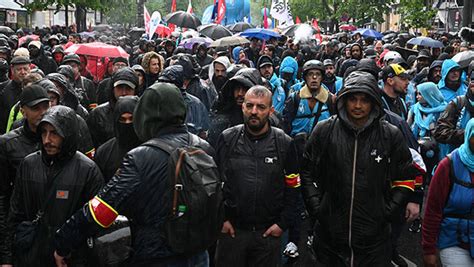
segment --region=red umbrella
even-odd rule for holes
[[[20,46],[25,43],[29,41],[37,41],[41,38],[37,35],[33,35],[35,34],[31,35],[28,35],[24,36],[19,39],[19,43],[18,46]]]
[[[357,27],[353,25],[349,24],[342,24],[344,25],[340,25],[339,28],[340,30],[345,31],[353,31],[357,30]]]
[[[159,24],[155,31],[155,33],[156,33],[161,36],[167,36],[171,35],[171,31],[172,32],[170,28],[164,25],[160,24]]]
[[[119,46],[114,46],[99,42],[94,42],[92,43],[87,43],[75,44],[66,49],[64,53],[72,53],[100,57],[109,57],[113,58],[120,57],[128,58],[129,54]]]

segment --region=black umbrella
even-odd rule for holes
[[[0,26],[0,33],[9,35],[10,34],[14,33],[14,32],[10,27],[6,26]]]
[[[219,38],[230,36],[232,35],[232,32],[230,31],[225,27],[219,24],[206,24],[208,25],[203,25],[199,27],[198,28],[198,32],[203,35],[208,37],[214,40],[221,39]]]
[[[198,18],[191,14],[183,11],[178,11],[171,13],[166,16],[165,18],[165,22],[174,24],[179,27],[197,29],[197,27],[201,25],[201,21]]]
[[[228,25],[227,28],[231,31],[235,33],[240,32],[242,32],[246,30],[251,28],[255,28],[254,26],[246,22],[240,22],[230,25]]]

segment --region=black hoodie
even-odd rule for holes
[[[123,96],[125,97],[120,97],[116,104],[114,112],[114,129],[115,137],[109,140],[97,149],[94,160],[101,170],[104,177],[105,182],[109,181],[118,169],[122,160],[126,153],[140,144],[140,142],[134,130],[133,123],[125,124],[119,122],[120,116],[125,113],[129,113],[133,114],[135,106],[138,102],[138,96]]]
[[[54,106],[47,111],[39,125],[38,135],[41,135],[41,130],[45,123],[51,124],[63,139],[59,154],[52,156],[46,155],[44,148],[25,157],[19,168],[11,201],[10,211],[8,219],[8,230],[5,234],[6,238],[5,246],[7,254],[1,261],[5,264],[9,263],[18,266],[54,266],[53,251],[54,253],[53,241],[54,233],[72,214],[76,210],[94,196],[103,185],[103,179],[99,169],[91,160],[81,153],[77,152],[77,117],[73,110],[64,106]],[[53,196],[48,203],[41,220],[32,246],[27,252],[15,255],[12,259],[12,254],[14,231],[19,223],[23,221],[32,221],[47,196],[48,192],[53,192]],[[81,252],[72,254],[70,264],[75,267],[75,262],[87,261],[83,250]],[[80,242],[84,250],[86,247],[85,239]]]
[[[87,121],[94,145],[97,148],[108,140],[114,137],[114,119],[113,117],[115,105],[117,101],[114,94],[114,88],[113,84],[117,81],[121,80],[125,80],[131,82],[135,85],[135,95],[137,94],[138,86],[138,78],[135,73],[131,68],[127,67],[119,70],[113,75],[108,91],[110,95],[109,102],[101,104],[90,113]]]
[[[414,188],[414,177],[419,173],[412,164],[412,157],[400,131],[394,126],[384,120],[381,100],[377,92],[377,81],[371,73],[355,71],[348,76],[336,102],[337,108],[337,115],[316,125],[306,146],[301,174],[302,182],[302,189],[308,211],[313,219],[318,220],[320,224],[317,228],[317,233],[326,244],[340,244],[331,248],[342,254],[341,248],[350,245],[358,252],[355,256],[356,265],[364,256],[359,255],[376,250],[379,244],[390,241],[390,222],[404,207]],[[367,94],[372,103],[372,109],[366,124],[363,128],[356,127],[349,118],[346,108],[347,97],[355,93]]]

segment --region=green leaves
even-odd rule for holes
[[[432,20],[436,14],[437,11],[432,9],[429,5],[425,5],[424,0],[400,0],[400,6],[398,10],[397,10],[400,15],[401,13],[401,22],[404,27],[409,28],[430,28],[431,26]]]

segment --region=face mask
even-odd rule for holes
[[[117,138],[119,142],[120,145],[128,147],[133,147],[139,143],[139,140],[135,132],[133,125],[133,123],[120,123],[120,122],[116,124],[117,130]]]

